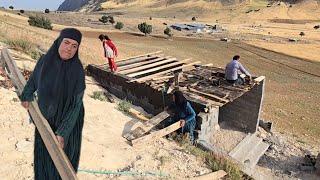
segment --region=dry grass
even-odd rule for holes
[[[241,179],[245,179],[244,175],[240,170],[238,166],[238,165],[233,162],[228,158],[223,155],[216,154],[206,151],[203,150],[195,146],[189,144],[188,139],[188,137],[184,136],[186,137],[178,138],[173,136],[173,138],[178,140],[181,146],[188,152],[189,152],[194,155],[198,158],[202,159],[208,167],[209,168],[214,172],[214,171],[223,170],[228,174],[228,179],[237,180]]]
[[[40,28],[33,27],[29,26],[26,19],[17,19],[11,16],[0,16],[0,35],[3,41],[9,41],[23,39],[24,41],[46,50],[51,46],[54,40],[58,37],[59,33],[57,29],[61,29],[65,26],[61,26],[54,25],[54,31],[47,30]],[[79,51],[80,52],[80,56],[84,64],[91,63],[98,63],[101,58],[102,60],[102,52],[100,48],[96,48],[101,44],[95,39],[89,38],[84,37]]]

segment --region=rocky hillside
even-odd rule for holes
[[[66,0],[59,6],[58,11],[81,11],[82,9],[86,9],[88,11],[95,11],[99,9],[100,9],[100,4],[103,2],[105,2],[105,0]]]
[[[157,6],[157,5],[164,6],[168,6],[180,3],[182,3],[187,2],[191,0],[147,0],[143,1],[135,0],[109,0],[111,1],[103,0],[66,0],[59,6],[58,11],[95,11],[101,9],[101,4],[107,2],[119,5],[127,5],[131,4],[140,5],[151,4]],[[218,2],[219,4],[226,5],[238,4],[250,0],[206,0],[206,2]]]

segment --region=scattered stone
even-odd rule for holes
[[[221,38],[220,41],[230,42],[231,40],[232,39],[226,38]]]
[[[19,102],[19,99],[17,98],[13,98],[12,101],[15,102]]]
[[[320,25],[316,25],[315,27],[314,25],[314,29],[319,29],[320,27]]]
[[[259,126],[263,128],[264,130],[268,132],[272,132],[272,124],[273,126],[272,122],[265,121],[263,120],[259,120]]]
[[[266,139],[269,135],[270,134],[263,129],[264,128],[258,127],[259,134],[258,134],[262,139]]]
[[[268,41],[270,41],[270,38],[263,38],[263,40]]]
[[[288,38],[289,42],[298,42],[298,39],[294,38],[289,38],[289,40]]]
[[[26,141],[25,139],[23,140],[21,140],[17,142],[15,146],[17,147],[15,149],[20,152],[30,152],[32,149],[32,143],[30,141]]]
[[[136,160],[138,160],[142,159],[142,158],[139,154],[137,157],[136,155]]]

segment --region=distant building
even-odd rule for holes
[[[187,31],[192,31],[196,33],[207,32],[207,33],[215,31],[218,31],[222,29],[222,28],[217,25],[202,24],[198,23],[184,24],[177,24],[179,23],[169,26],[173,29],[180,31],[184,30]]]

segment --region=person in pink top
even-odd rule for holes
[[[108,59],[108,61],[109,67],[111,72],[115,72],[117,70],[117,66],[115,62],[115,57],[119,56],[118,55],[118,51],[116,47],[110,38],[106,35],[100,34],[99,37],[100,41],[101,40],[104,50],[104,57]]]

